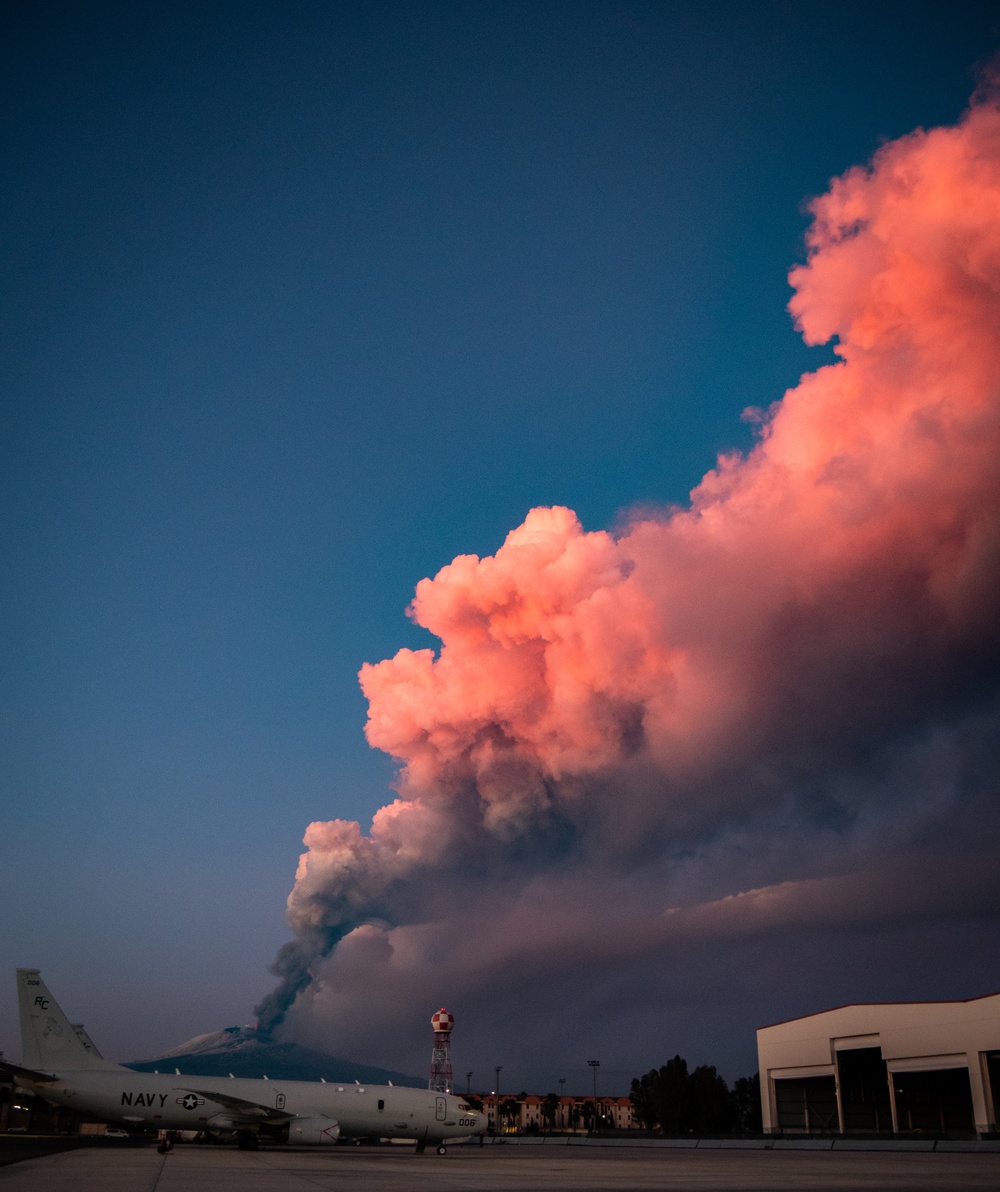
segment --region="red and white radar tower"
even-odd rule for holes
[[[450,1040],[455,1021],[454,1016],[443,1007],[432,1016],[431,1022],[434,1033],[434,1039],[428,1089],[446,1093],[451,1092],[453,1080]]]

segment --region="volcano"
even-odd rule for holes
[[[233,1026],[198,1036],[152,1059],[126,1062],[125,1066],[140,1072],[168,1071],[179,1068],[183,1075],[206,1076],[225,1076],[279,1079],[371,1084],[392,1084],[411,1087],[425,1087],[426,1080],[399,1072],[362,1064],[287,1042],[278,1042],[251,1026]]]

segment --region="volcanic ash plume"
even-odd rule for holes
[[[295,1007],[288,1026],[308,1036],[327,1015],[365,1014],[363,990],[384,1013],[400,989],[432,988],[431,965],[478,998],[512,955],[530,974],[589,950],[639,963],[668,945],[680,919],[663,913],[677,900],[712,907],[684,930],[726,917],[726,895],[779,882],[786,916],[798,882],[870,867],[876,847],[907,851],[940,834],[935,825],[978,817],[980,839],[995,829],[993,769],[982,760],[995,755],[1000,587],[1000,109],[991,98],[974,103],[957,127],[916,132],[881,149],[870,167],[851,169],[813,203],[807,262],[791,271],[791,311],[807,343],[835,342],[838,361],[809,375],[757,419],[760,439],[749,455],[725,455],[692,493],[690,508],[634,520],[618,533],[585,532],[568,508],[535,508],[490,559],[464,555],[418,585],[410,616],[440,639],[440,650],[407,650],[360,672],[370,709],[368,740],[400,761],[396,800],[378,811],[366,836],[356,822],[310,824],[288,912],[295,938],[275,964],[282,983],[258,1010],[266,1029]]]

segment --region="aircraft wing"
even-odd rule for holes
[[[242,1117],[272,1124],[283,1124],[297,1115],[214,1090],[200,1089],[188,1086],[178,1087],[178,1091],[192,1093],[196,1096],[216,1102],[232,1112]]]
[[[37,1083],[55,1083],[59,1081],[59,1077],[50,1073],[45,1073],[16,1065],[0,1058],[0,1070],[22,1079]]]

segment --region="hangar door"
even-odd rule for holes
[[[879,1046],[837,1050],[837,1062],[845,1133],[893,1132],[887,1067]]]
[[[899,1132],[912,1132],[974,1136],[975,1130],[969,1071],[966,1067],[918,1071],[894,1071],[893,1081]]]
[[[994,1129],[1000,1128],[1000,1052],[990,1052],[986,1056],[989,1089],[992,1100]]]
[[[778,1128],[792,1132],[821,1133],[837,1132],[839,1128],[835,1081],[833,1075],[801,1078],[775,1079],[774,1084]]]

